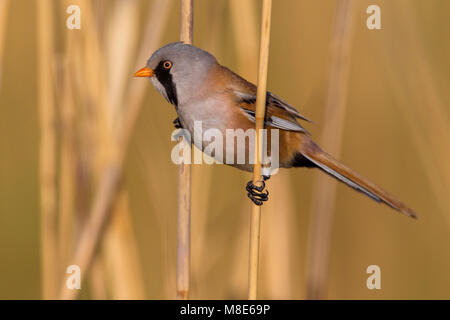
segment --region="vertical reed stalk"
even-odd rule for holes
[[[52,17],[53,11],[51,0],[43,0],[38,2],[38,25],[39,81],[38,79],[39,92],[40,132],[41,130],[40,143],[40,187],[41,209],[41,244],[42,260],[41,264],[43,297],[45,299],[55,298],[57,293],[58,266],[57,245],[56,200],[56,177],[55,168],[56,166],[55,155],[56,138],[55,131],[54,89],[52,83],[52,68],[54,47],[53,34],[53,21]]]
[[[234,41],[236,53],[238,74],[250,81],[256,83],[257,79],[258,65],[258,60],[254,58],[257,56],[259,49],[259,37],[258,20],[261,16],[257,13],[256,2],[252,0],[248,1],[228,0],[227,4],[231,20]],[[248,264],[247,261],[249,252],[240,246],[237,246],[232,259],[232,271],[231,269],[232,278],[229,285],[231,294],[236,295],[239,293],[248,291],[248,284],[244,282],[248,280],[248,274],[241,272],[242,268],[249,268],[241,263]],[[240,243],[243,241],[248,241],[248,230],[245,228],[238,228],[234,230],[234,243]],[[245,199],[242,207],[247,208]]]
[[[262,131],[264,123],[268,66],[269,54],[272,0],[263,0],[261,32],[260,51],[257,96],[256,104],[255,123],[256,134],[255,155],[255,159],[253,171],[253,184],[260,184],[261,174],[262,141]],[[251,300],[255,300],[257,296],[260,240],[261,214],[261,207],[253,204],[252,208],[250,234],[249,280],[248,297]]]
[[[179,164],[178,181],[178,207],[177,232],[177,299],[182,300],[187,300],[189,296],[190,256],[190,237],[191,203],[191,165],[183,162]],[[185,43],[192,44],[193,40],[193,0],[181,0],[181,21],[180,40]],[[183,137],[179,137],[179,142],[183,143]]]
[[[290,297],[291,289],[290,262],[291,256],[289,243],[290,233],[290,219],[291,213],[294,213],[292,191],[291,193],[289,175],[280,173],[271,182],[271,201],[264,205],[265,213],[265,218],[261,232],[270,231],[265,237],[266,243],[265,250],[261,254],[261,264],[265,265],[264,270],[268,271],[260,276],[264,277],[267,290],[270,294],[270,299],[285,299]],[[248,1],[232,0],[228,2],[232,19],[232,23],[237,54],[238,68],[239,74],[252,82],[256,81],[258,62],[254,57],[257,53],[258,49],[258,27],[255,1]],[[236,228],[235,232],[239,232],[244,231]]]
[[[338,157],[341,150],[347,99],[350,65],[350,59],[353,29],[353,0],[339,0],[337,5],[330,51],[331,55],[331,67],[329,78],[327,101],[324,112],[325,116],[322,142],[323,148]],[[325,297],[326,289],[329,251],[334,208],[336,197],[336,182],[325,175],[321,174],[316,177],[313,195],[312,209],[313,215],[309,244],[309,252],[307,278],[307,299],[320,299]]]

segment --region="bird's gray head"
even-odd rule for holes
[[[177,106],[189,100],[198,90],[212,65],[217,63],[216,59],[209,53],[191,45],[180,42],[171,43],[155,51],[147,62],[146,67],[138,71],[134,76],[143,77],[150,77],[153,84],[158,91],[171,103]]]

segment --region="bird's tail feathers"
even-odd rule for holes
[[[302,155],[323,171],[358,191],[378,202],[382,202],[396,210],[413,218],[417,218],[417,217],[413,210],[408,207],[395,197],[384,190],[369,180],[363,177],[351,169],[344,165],[322,150],[312,141],[308,141],[307,145],[303,145],[301,152]]]

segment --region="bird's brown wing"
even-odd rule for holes
[[[292,106],[277,96],[267,91],[266,100],[266,108],[265,125],[271,127],[289,131],[294,131],[308,133],[306,129],[302,127],[300,123],[297,122],[297,119],[308,121],[311,121],[302,115]],[[236,103],[247,118],[255,123],[256,97],[257,87],[223,66],[222,72],[228,74],[227,79],[230,79],[226,90],[232,95]]]
[[[271,127],[289,131],[294,131],[308,133],[306,129],[295,119],[300,117],[299,116],[283,106],[278,104],[278,100],[275,100],[270,92],[267,92],[266,99],[266,103],[265,126]],[[237,91],[234,92],[239,106],[250,121],[255,122],[256,97],[248,94]]]

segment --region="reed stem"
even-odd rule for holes
[[[263,0],[260,48],[258,79],[257,98],[256,103],[255,126],[256,132],[255,159],[253,173],[253,183],[256,184],[260,183],[261,176],[262,132],[264,121],[266,97],[267,78],[270,40],[271,14],[272,0]],[[248,296],[249,300],[256,300],[257,294],[259,261],[260,239],[261,215],[261,207],[253,204],[251,217],[250,236],[249,276]]]
[[[181,162],[179,166],[178,177],[178,205],[177,228],[177,269],[176,267],[177,279],[176,284],[177,288],[177,292],[176,296],[178,300],[186,300],[189,298],[190,272],[190,241],[191,199],[191,165],[187,163]],[[180,40],[187,44],[192,44],[193,40],[193,0],[181,0],[181,21]],[[183,144],[183,137],[181,136],[178,141]]]

